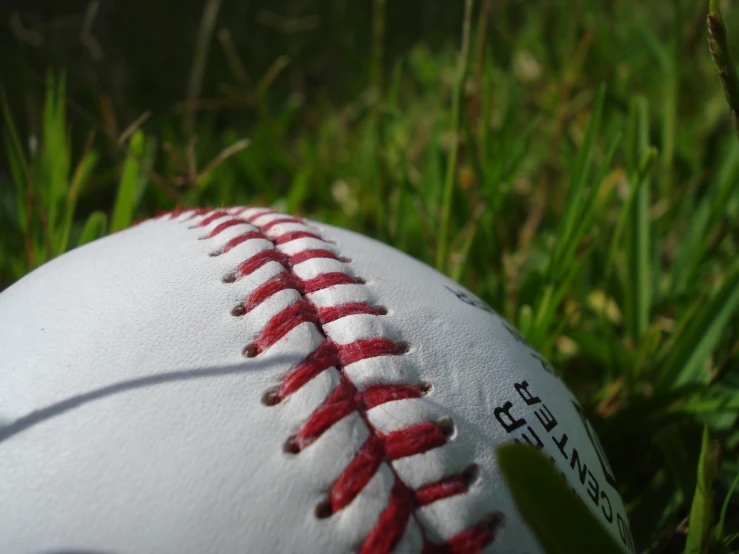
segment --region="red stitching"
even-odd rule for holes
[[[169,211],[161,212],[154,217],[154,219],[160,219],[165,218],[174,219],[185,213],[189,212],[193,210],[192,208],[185,208]]]
[[[373,338],[371,339],[358,340],[349,344],[339,346],[339,352],[341,363],[344,366],[366,359],[386,355],[398,355],[404,352],[400,345],[386,338]]]
[[[441,499],[468,492],[468,482],[463,475],[453,475],[453,476],[425,486],[415,491],[414,496],[416,505],[420,507],[427,505]]]
[[[295,327],[304,322],[311,322],[315,324],[319,323],[314,309],[303,299],[289,306],[273,317],[272,317],[263,331],[254,344],[257,355],[271,346]]]
[[[336,285],[351,284],[363,284],[362,281],[344,273],[338,272],[327,273],[306,281],[304,281],[304,289],[306,294],[313,293]]]
[[[375,435],[370,436],[332,487],[329,495],[331,511],[333,513],[349,505],[353,500],[364,488],[377,471],[384,458],[384,446],[379,436]]]
[[[217,220],[218,219],[229,216],[228,212],[222,211],[216,211],[198,223],[198,226],[204,227]]]
[[[283,264],[287,258],[280,251],[272,249],[267,249],[261,251],[247,259],[238,266],[235,275],[240,278],[249,275],[271,261],[274,261]]]
[[[392,460],[394,460],[413,455],[422,453],[446,444],[447,440],[441,428],[434,422],[424,422],[384,435],[383,439],[387,456]]]
[[[267,232],[275,226],[282,224],[293,223],[300,224],[304,224],[304,221],[296,218],[290,217],[286,217],[282,218],[277,218],[265,224],[260,226],[263,232]]]
[[[302,292],[302,283],[294,274],[286,272],[281,272],[268,280],[257,288],[249,297],[245,303],[245,308],[248,313],[250,311],[273,295],[287,289],[292,289]]]
[[[328,503],[330,514],[345,508],[362,492],[383,462],[423,453],[446,444],[448,440],[443,428],[435,422],[425,422],[387,433],[381,433],[369,423],[366,411],[386,402],[421,397],[424,393],[421,388],[408,385],[380,384],[359,392],[343,371],[344,367],[362,360],[379,356],[398,355],[405,353],[404,346],[381,336],[339,345],[327,340],[282,378],[279,388],[271,392],[270,405],[278,403],[331,366],[339,372],[339,383],[320,406],[304,422],[296,435],[288,440],[286,448],[295,454],[308,446],[344,417],[357,412],[370,430],[369,437],[329,490]],[[310,321],[323,333],[322,325],[355,314],[381,315],[385,313],[363,302],[317,308],[305,295],[339,285],[365,283],[343,272],[326,273],[304,281],[291,270],[293,266],[314,258],[341,259],[328,249],[309,249],[288,256],[273,247],[254,254],[239,265],[228,282],[248,275],[270,262],[280,263],[285,269],[255,289],[233,315],[243,315],[279,291],[295,289],[302,297],[272,317],[254,343],[246,347],[245,353],[252,357],[263,352],[300,324]],[[453,475],[413,491],[402,481],[392,466],[388,464],[395,478],[388,503],[359,549],[362,554],[386,554],[392,550],[404,534],[415,509],[439,500],[468,492],[471,478],[466,474]],[[502,516],[497,513],[440,544],[431,543],[421,527],[424,538],[423,554],[476,553],[494,541],[497,531],[502,524]],[[222,249],[223,254],[250,239],[264,239],[276,246],[301,238],[323,239],[315,233],[301,230],[266,236],[267,232],[282,223],[304,223],[298,219],[280,215],[257,230],[243,233],[229,240]],[[262,216],[280,214],[273,210],[260,211],[248,217],[239,217],[247,208],[230,211],[193,210],[189,218],[207,215],[197,226],[206,226],[226,216],[233,218],[218,224],[209,234],[210,238],[235,225],[254,222]],[[191,210],[181,210],[174,218]]]
[[[355,389],[349,380],[342,374],[338,385],[329,395],[320,407],[315,410],[302,426],[296,437],[296,445],[301,450],[316,440],[324,432],[346,416],[356,411],[358,406]]]
[[[420,398],[424,394],[419,388],[407,385],[383,385],[374,386],[364,390],[362,396],[365,409],[371,409],[378,405],[391,401],[414,398]]]
[[[325,341],[311,354],[286,375],[282,380],[279,391],[279,398],[275,399],[278,401],[301,388],[306,383],[321,372],[330,367],[339,367],[339,362],[338,351],[334,344],[329,341]]]
[[[256,220],[265,215],[283,215],[279,211],[271,209],[263,209],[252,215],[244,218],[248,222],[254,225]],[[237,211],[235,215],[239,216],[246,210],[250,209],[250,207],[247,207]]]
[[[243,207],[235,208],[231,210],[232,215],[236,216],[237,217],[241,217],[243,213],[250,209],[254,207],[255,206],[245,206]],[[248,221],[248,219],[244,218],[244,219]]]
[[[358,302],[354,303],[348,303],[343,305],[324,307],[320,308],[318,312],[320,321],[325,324],[350,315],[363,314],[378,315],[378,312],[366,303],[364,302]]]
[[[259,239],[268,240],[264,235],[264,234],[258,231],[252,231],[235,237],[227,242],[223,249],[223,254],[229,251],[240,244],[248,240],[255,239]]]
[[[201,209],[195,209],[191,210],[191,211],[190,216],[185,219],[190,220],[201,215],[205,215],[212,212],[212,210],[207,208],[203,208]]]
[[[388,507],[381,514],[375,526],[363,543],[360,549],[360,554],[372,554],[390,552],[405,531],[413,507],[411,495],[406,485],[397,478],[391,493]]]
[[[216,226],[208,235],[211,239],[216,236],[223,231],[231,227],[238,225],[243,225],[247,224],[242,220],[236,219],[231,219]]]
[[[271,240],[277,245],[282,245],[288,242],[302,238],[312,238],[322,240],[317,234],[306,231],[291,231],[293,232],[284,233]]]
[[[306,250],[302,251],[290,256],[290,264],[293,266],[308,260],[318,258],[327,258],[334,259],[338,260],[338,257],[332,252],[327,250],[319,249],[313,249],[311,250]]]
[[[437,545],[427,542],[424,546],[422,554],[468,554],[472,552],[479,552],[495,540],[499,528],[503,525],[504,519],[501,513],[494,513],[489,517],[476,525],[454,536],[441,545]]]

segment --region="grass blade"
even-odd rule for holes
[[[461,97],[466,77],[468,57],[470,28],[472,13],[473,0],[466,0],[461,46],[458,61],[457,72],[452,99],[452,126],[454,138],[446,168],[445,185],[441,208],[440,228],[439,229],[436,260],[436,268],[442,272],[446,268],[447,256],[450,238],[450,220],[452,209],[453,192],[456,174],[456,161],[458,152],[460,109]]]
[[[726,520],[729,508],[729,505],[735,491],[739,485],[739,474],[737,474],[730,487],[727,493],[723,503],[718,521],[715,527],[714,537],[718,540],[722,540],[724,536]]]
[[[686,310],[678,324],[679,332],[674,336],[657,380],[657,387],[669,388],[691,382],[707,382],[709,377],[704,368],[711,352],[719,340],[730,319],[739,307],[739,262],[727,274],[722,282],[708,299],[698,298],[690,309]]]
[[[63,75],[57,81],[51,72],[47,77],[47,92],[42,124],[41,156],[39,162],[41,172],[40,179],[36,179],[37,189],[42,201],[46,219],[46,252],[48,259],[63,251],[65,238],[63,227],[69,189],[69,177],[71,165],[71,148],[67,134],[65,103],[66,80]]]
[[[142,131],[136,131],[132,137],[129,146],[129,150],[124,162],[117,196],[111,221],[111,231],[116,231],[128,227],[133,220],[133,216],[139,194],[138,188],[145,148],[145,138]]]
[[[578,153],[564,205],[564,210],[556,233],[557,239],[552,254],[549,272],[552,281],[556,281],[567,272],[570,265],[572,253],[582,237],[578,232],[584,233],[585,229],[578,225],[581,220],[585,194],[595,145],[595,140],[598,135],[603,111],[605,96],[605,86],[601,85],[597,99],[585,137]]]
[[[709,32],[709,46],[714,62],[717,67],[728,105],[730,109],[737,137],[739,140],[739,79],[734,68],[735,67],[728,48],[726,28],[721,14],[718,0],[710,0],[709,7],[709,13],[707,17],[707,24]]]
[[[651,289],[649,277],[650,261],[650,234],[649,211],[650,195],[649,176],[640,173],[640,162],[649,150],[649,123],[646,100],[640,97],[632,103],[630,133],[631,137],[631,163],[630,180],[635,190],[628,217],[626,258],[627,276],[625,281],[626,315],[627,327],[634,338],[641,338],[647,330],[651,308]]]
[[[7,158],[10,166],[12,180],[15,186],[16,194],[16,202],[18,213],[18,220],[24,233],[28,233],[28,221],[25,215],[29,208],[26,204],[27,198],[27,191],[30,186],[31,178],[30,167],[4,90],[0,89],[0,100],[4,121],[4,139]]]
[[[696,488],[690,512],[689,527],[686,542],[685,554],[708,554],[711,538],[712,504],[712,491],[718,463],[718,455],[716,447],[710,439],[709,428],[705,426],[703,434],[700,459],[698,464]]]
[[[104,212],[100,211],[95,211],[87,218],[81,234],[77,242],[77,246],[80,246],[98,239],[106,234],[107,218]]]
[[[541,452],[527,445],[519,444],[509,444],[498,448],[497,455],[499,465],[521,514],[531,528],[547,554],[623,554],[623,551],[584,503],[574,492],[555,467]]]
[[[666,297],[673,298],[686,292],[702,258],[706,247],[707,235],[710,229],[711,217],[710,204],[704,200],[693,212],[689,228],[685,233],[680,245],[677,256],[670,271],[670,287]]]
[[[97,161],[97,155],[94,151],[90,150],[90,141],[86,150],[82,158],[78,163],[72,176],[64,208],[64,211],[59,232],[59,239],[57,243],[57,249],[53,255],[59,255],[66,251],[68,246],[69,236],[72,226],[77,200],[84,183],[90,178]]]

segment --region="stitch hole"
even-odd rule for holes
[[[479,526],[489,530],[493,531],[502,525],[505,521],[505,517],[503,513],[496,510],[484,518],[480,521]]]
[[[364,279],[359,277],[354,277],[355,284],[358,284],[363,285],[367,283],[368,282]]]
[[[297,454],[301,451],[297,442],[297,435],[291,435],[285,442],[283,446],[283,451],[288,454]]]
[[[233,274],[229,274],[223,277],[222,281],[225,283],[232,283],[236,281],[236,275],[232,273]]]
[[[348,257],[343,256],[339,256],[337,257],[338,261],[339,261],[343,263],[352,263],[353,261],[353,259]]]
[[[223,252],[222,250],[217,250],[209,253],[209,256],[214,257],[220,256]]]
[[[462,476],[465,481],[469,487],[479,481],[480,477],[480,467],[476,464],[471,464],[462,472]]]
[[[417,386],[418,389],[424,396],[429,394],[433,389],[433,385],[429,382],[425,381],[421,381]]]
[[[242,304],[238,304],[238,305],[234,307],[231,311],[231,315],[238,317],[244,316],[246,313],[246,307]]]
[[[330,517],[333,513],[331,508],[331,504],[329,499],[325,499],[317,504],[315,510],[315,514],[316,518],[321,519],[326,519]]]
[[[261,402],[266,406],[274,406],[280,403],[282,399],[279,386],[276,386],[264,392]]]
[[[253,358],[257,356],[258,352],[256,344],[252,343],[250,344],[249,344],[243,349],[242,353],[244,357],[249,358]]]
[[[398,354],[405,354],[409,352],[410,350],[410,345],[408,342],[402,341],[397,341],[396,344],[399,350]]]
[[[449,417],[445,417],[438,420],[437,424],[443,435],[447,440],[451,441],[455,438],[456,432],[456,426],[453,420]]]
[[[384,306],[379,305],[377,306],[373,306],[371,307],[374,312],[378,315],[387,315],[388,311],[386,307]]]

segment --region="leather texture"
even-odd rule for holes
[[[226,211],[184,211],[148,221],[72,251],[42,266],[0,294],[0,552],[8,554],[62,553],[278,553],[421,552],[425,545],[461,544],[466,550],[511,554],[539,554],[543,552],[520,517],[496,466],[495,447],[511,440],[538,442],[621,545],[630,542],[623,506],[597,446],[564,384],[501,318],[469,292],[431,268],[384,244],[351,232],[315,222],[304,222],[261,208],[233,208]],[[386,451],[380,464],[348,504],[326,516],[319,507],[370,438],[380,437]],[[336,345],[344,363],[325,369],[271,406],[263,398],[326,340]],[[335,391],[346,378],[360,404],[292,452],[285,448]],[[340,306],[370,306],[375,313],[344,313],[329,322],[302,321],[270,344],[264,338],[280,313],[304,300],[323,315]],[[354,359],[348,346],[380,338],[402,347],[402,352]],[[403,491],[424,491],[437,499],[426,503],[416,500],[405,520],[387,510]],[[445,432],[442,444],[421,449],[410,440],[429,422]],[[290,268],[276,258],[241,276],[239,266],[274,249],[297,262]],[[287,271],[304,284],[267,294],[264,285]],[[380,525],[400,526],[400,535],[390,545],[367,540]],[[482,543],[453,542],[481,525],[491,532]],[[416,448],[419,453],[390,455],[391,436],[407,440],[396,448]],[[368,409],[369,390],[382,391],[382,402]],[[235,309],[257,293],[261,300],[243,313]],[[388,397],[388,391],[422,391],[411,397]],[[331,252],[336,257],[303,257],[304,252]],[[461,488],[451,493],[434,483],[454,483]],[[248,344],[260,348],[244,357]]]

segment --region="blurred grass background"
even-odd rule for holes
[[[706,3],[692,1],[492,0],[348,0],[255,2],[226,0],[67,0],[5,0],[0,7],[0,62],[3,156],[0,160],[0,290],[45,261],[73,247],[175,206],[259,204],[344,226],[381,239],[441,269],[473,290],[516,326],[551,361],[581,401],[604,443],[626,499],[639,552],[732,552],[739,511],[729,492],[738,472],[739,346],[739,147],[706,42]],[[739,10],[724,4],[731,49],[738,51]],[[705,523],[687,524],[692,505]],[[701,441],[705,424],[713,441]],[[719,469],[706,473],[708,457]]]

